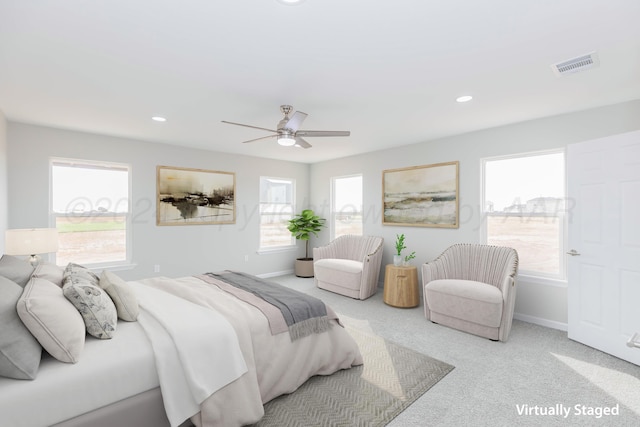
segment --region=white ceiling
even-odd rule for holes
[[[298,6],[285,6],[275,0],[0,0],[0,108],[8,120],[213,150],[309,163],[414,143],[485,128],[640,98],[640,0],[306,0]],[[351,130],[351,137],[307,139],[314,148],[279,147],[273,138],[245,145],[240,142],[268,134],[262,131],[223,124],[221,119],[273,129],[282,117],[278,107],[283,103],[310,114],[301,128],[312,130]],[[558,78],[550,65],[594,51],[598,52],[600,67]],[[467,93],[475,97],[470,103],[458,104],[454,98]],[[152,115],[166,116],[167,123],[152,122]]]

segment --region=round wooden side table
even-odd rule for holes
[[[386,304],[396,307],[405,308],[416,307],[420,304],[417,271],[417,266],[396,266],[392,264],[388,264],[385,269],[383,300]]]

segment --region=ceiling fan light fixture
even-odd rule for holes
[[[281,135],[283,136],[278,136],[278,137],[277,141],[279,145],[286,146],[292,146],[296,144],[296,141],[294,137],[290,135]]]

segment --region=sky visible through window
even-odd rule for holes
[[[55,165],[52,168],[53,190],[52,206],[55,213],[89,213],[93,211],[114,212],[122,213],[128,211],[128,171],[121,169],[111,169],[84,167],[74,167]]]
[[[565,198],[565,177],[564,152],[487,161],[485,167],[485,199],[487,203],[492,202],[494,211],[501,212],[507,207],[517,204],[523,204],[532,199],[540,197],[546,197]]]
[[[335,195],[334,199],[335,203],[334,210],[339,213],[354,212],[360,212],[362,209],[362,176],[354,176],[352,177],[336,178],[334,187]]]

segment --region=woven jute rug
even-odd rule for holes
[[[265,405],[265,416],[254,426],[261,427],[363,426],[384,426],[394,418],[451,371],[455,368],[448,364],[391,342],[364,330],[344,316],[340,316],[347,329],[359,345],[364,361],[362,366],[340,371],[328,376],[314,376],[293,393],[276,398]]]

